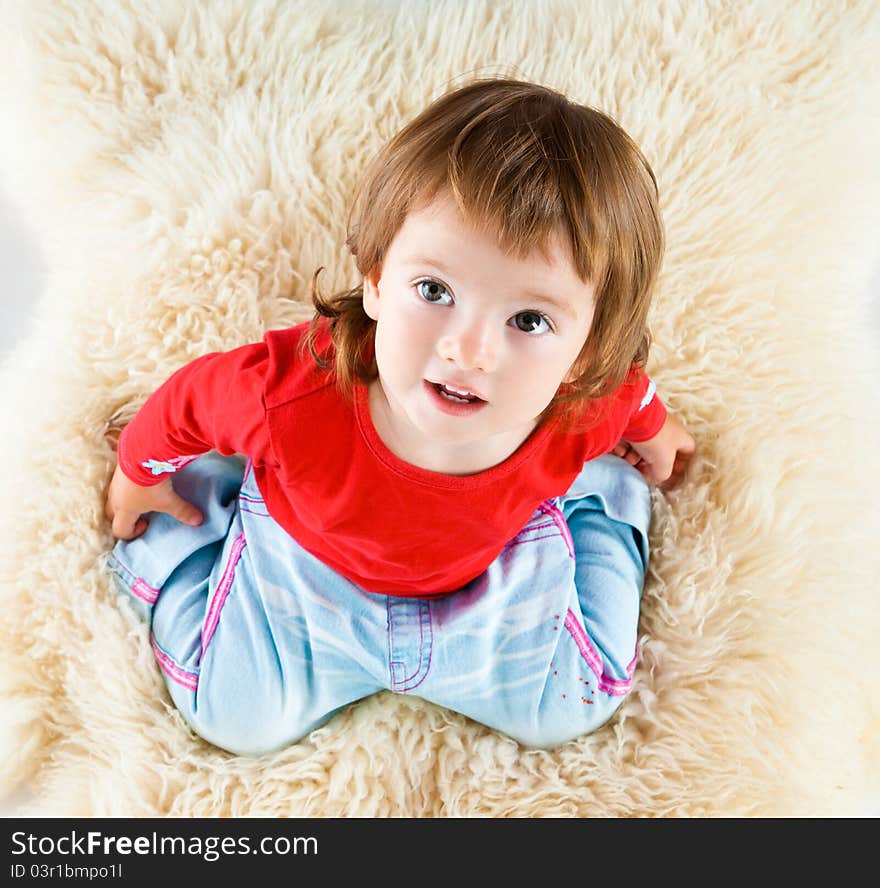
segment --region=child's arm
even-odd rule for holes
[[[666,420],[658,433],[648,440],[639,442],[620,441],[611,452],[622,457],[638,469],[649,483],[658,483],[664,491],[678,485],[684,477],[687,467],[696,449],[695,440],[672,414],[667,413]]]
[[[656,392],[656,386],[643,370],[637,369],[628,380],[629,415],[619,441],[610,452],[625,459],[640,471],[648,482],[660,484],[663,490],[672,489],[683,479],[687,466],[695,451],[695,441],[678,419],[670,414]]]
[[[120,435],[117,453],[118,464],[107,493],[105,513],[111,521],[114,537],[131,540],[146,530],[146,522],[139,517],[149,511],[164,512],[185,523],[200,523],[201,517],[197,509],[174,493],[170,476],[199,455],[214,449],[224,455],[244,453],[259,463],[271,458],[263,396],[269,357],[265,341],[224,352],[205,355],[180,368],[153,393]]]
[[[226,457],[239,452],[256,458],[267,450],[268,443],[263,394],[269,359],[266,342],[257,342],[228,351],[206,354],[181,367],[150,396],[119,436],[117,456],[119,467],[130,480],[143,487],[157,485],[199,455],[214,449]]]

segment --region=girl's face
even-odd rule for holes
[[[371,393],[371,413],[375,404],[383,416],[375,426],[395,439],[398,453],[449,454],[443,471],[455,472],[455,454],[459,454],[467,472],[479,452],[505,458],[528,437],[562,382],[571,380],[573,365],[587,337],[593,314],[593,287],[579,280],[562,239],[554,237],[548,262],[536,251],[523,262],[505,254],[491,235],[466,227],[454,201],[447,196],[408,216],[389,247],[382,266],[364,280],[364,309],[377,322],[375,348],[379,377]]]

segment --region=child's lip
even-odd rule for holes
[[[445,385],[454,390],[465,391],[483,401],[487,401],[483,394],[468,385],[447,379],[435,380],[426,380],[433,385]]]
[[[446,397],[441,393],[439,385],[424,379],[422,384],[431,403],[442,413],[456,417],[467,417],[472,416],[488,406],[488,402],[482,399],[476,398],[472,400],[454,400]]]

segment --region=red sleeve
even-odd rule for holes
[[[120,435],[117,456],[120,468],[129,479],[142,486],[153,486],[199,455],[213,449],[226,456],[238,453],[246,455],[258,464],[274,463],[265,417],[264,386],[269,360],[268,348],[265,342],[246,345],[227,352],[207,354],[183,366],[155,391]]]
[[[666,420],[667,412],[665,406],[657,395],[655,383],[641,370],[636,370],[632,376],[633,388],[629,420],[621,436],[622,440],[636,443],[649,440],[659,433]]]

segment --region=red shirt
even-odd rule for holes
[[[118,461],[125,475],[140,485],[153,485],[194,457],[213,449],[224,455],[243,454],[252,460],[255,480],[274,519],[308,551],[367,591],[410,597],[431,597],[455,591],[483,572],[544,500],[565,493],[586,462],[610,451],[622,439],[638,443],[656,436],[668,413],[648,376],[634,366],[624,384],[610,396],[590,402],[598,419],[588,430],[564,433],[553,419],[537,427],[526,441],[502,463],[474,475],[455,476],[425,470],[403,461],[385,446],[371,422],[365,385],[358,383],[352,404],[339,395],[332,372],[319,370],[308,352],[299,350],[309,323],[289,328],[267,333],[260,342],[198,358],[178,370],[150,397],[119,438]],[[326,326],[315,343],[320,353],[330,344]]]

